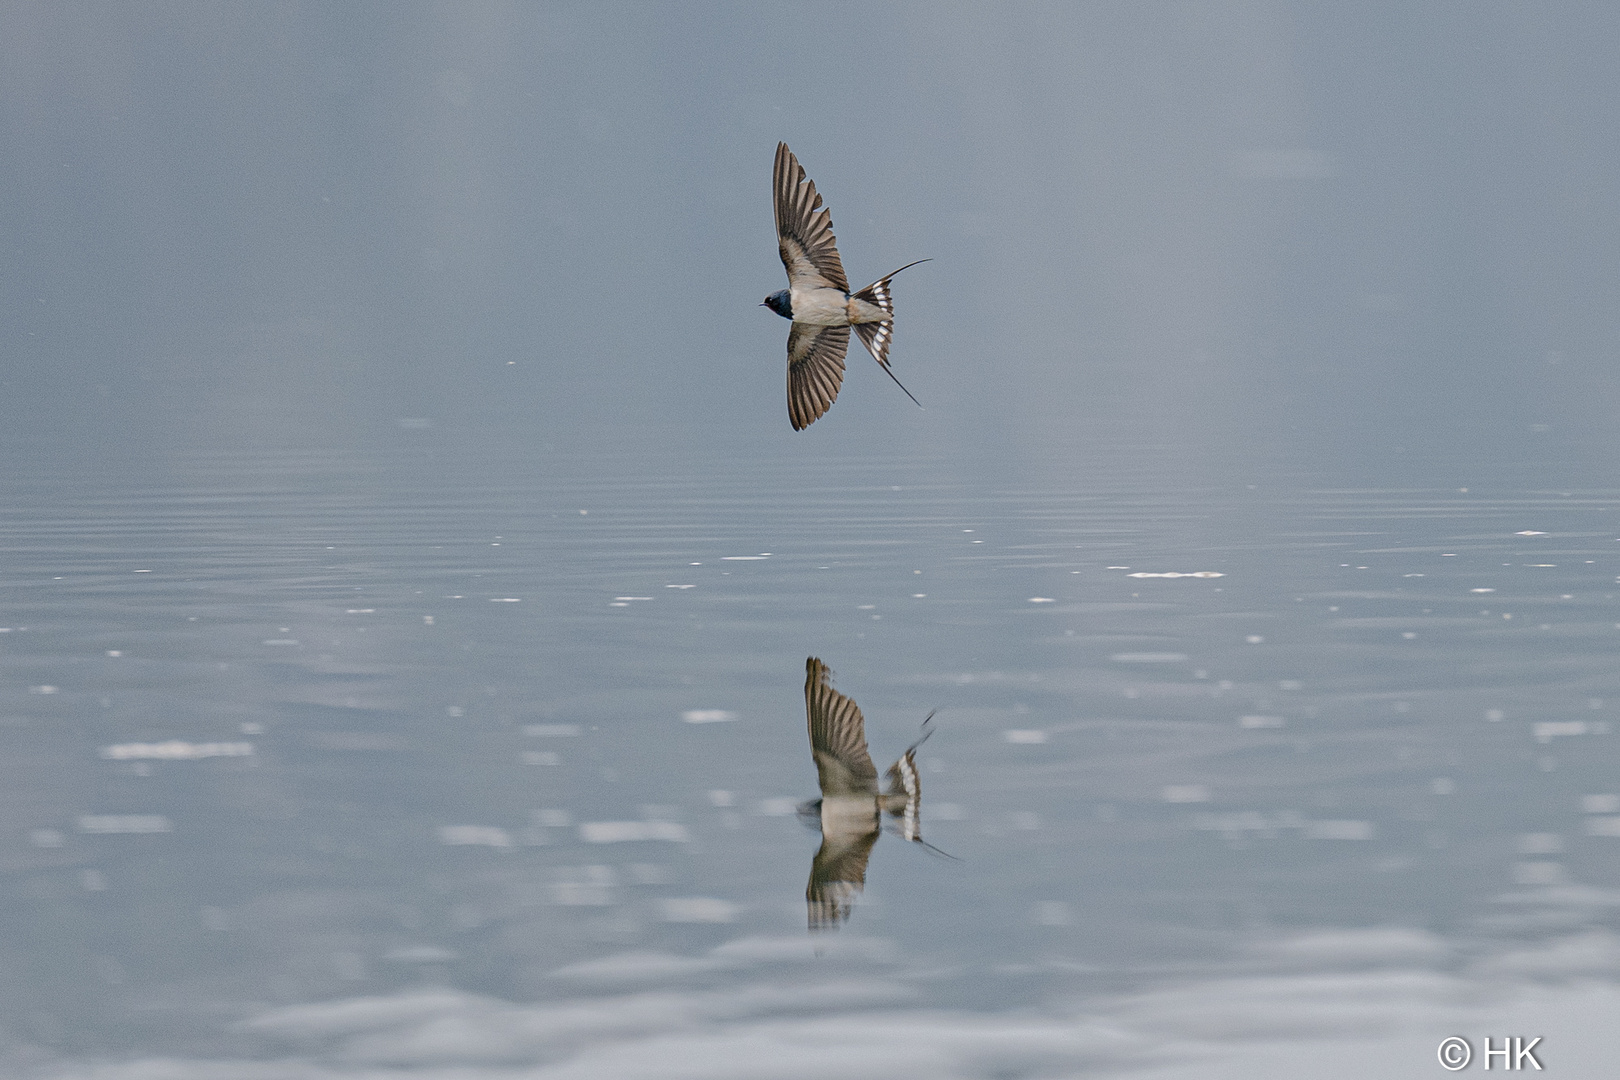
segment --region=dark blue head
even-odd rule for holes
[[[766,306],[779,315],[785,318],[792,319],[792,313],[789,290],[784,289],[770,295],[763,301],[762,306]]]

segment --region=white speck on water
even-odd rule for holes
[[[511,836],[504,828],[490,826],[462,825],[460,826],[442,826],[437,830],[439,839],[442,844],[450,846],[485,846],[500,849],[508,849],[514,846]]]
[[[1029,603],[1038,604],[1047,604],[1056,602],[1055,598],[1041,597],[1031,597],[1027,599]]]
[[[701,724],[733,722],[739,718],[736,713],[722,709],[692,709],[682,712],[681,719],[688,724]]]
[[[1262,635],[1247,635],[1245,638],[1245,642],[1249,644],[1258,644],[1263,643],[1265,639]]]
[[[1607,814],[1620,813],[1620,794],[1608,793],[1582,795],[1580,800],[1582,812],[1588,814]]]
[[[702,897],[667,898],[659,902],[663,921],[674,923],[693,923],[720,924],[734,922],[741,909],[740,905],[723,899]]]
[[[1513,535],[1524,536],[1544,536],[1549,534],[1545,532],[1533,530],[1525,530],[1516,533]]]
[[[505,597],[492,597],[489,602],[500,603],[516,603],[521,602],[521,598]]]
[[[173,826],[169,819],[161,815],[80,815],[77,823],[80,832],[91,834],[154,834],[173,832]]]
[[[602,844],[610,843],[659,841],[684,843],[691,839],[687,829],[678,823],[666,821],[604,821],[582,823],[579,827],[579,836],[584,842]]]
[[[447,706],[445,711],[447,716],[454,718],[459,718],[465,715],[464,707],[452,705],[453,706]]]
[[[1161,794],[1164,802],[1179,804],[1207,802],[1211,799],[1211,792],[1208,786],[1199,784],[1185,784],[1183,785],[1168,785],[1163,788]]]
[[[1589,733],[1589,725],[1584,721],[1544,721],[1533,724],[1533,734],[1537,742],[1544,745],[1549,743],[1555,738],[1585,735]]]
[[[128,743],[103,746],[98,753],[103,759],[118,760],[143,759],[170,760],[194,760],[216,757],[250,757],[254,751],[253,744],[246,742],[224,742],[194,743],[178,740],[171,740],[160,743]]]
[[[1049,741],[1049,735],[1047,731],[1038,729],[1008,729],[1003,731],[1002,735],[1005,742],[1016,745],[1035,745],[1044,744]]]
[[[1316,820],[1307,824],[1304,835],[1309,839],[1348,840],[1369,840],[1373,838],[1375,831],[1373,823],[1363,820],[1340,820]]]

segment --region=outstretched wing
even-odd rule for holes
[[[791,286],[831,287],[847,293],[849,286],[837,249],[828,211],[805,171],[785,143],[778,143],[773,178],[775,220],[779,238],[779,249]]]
[[[834,929],[848,919],[855,899],[863,891],[865,874],[872,849],[882,830],[875,828],[863,833],[832,834],[824,832],[821,846],[814,857],[806,892],[808,926],[811,931]]]
[[[788,341],[788,401],[790,420],[795,430],[802,430],[824,414],[836,400],[845,370],[844,360],[849,342],[849,327],[823,327],[793,322]]]
[[[877,795],[877,774],[870,757],[864,733],[864,717],[854,701],[834,690],[831,684],[831,672],[818,658],[810,657],[807,661],[807,676],[805,690],[809,736],[823,797]]]

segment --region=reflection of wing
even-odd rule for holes
[[[773,176],[774,207],[780,252],[791,286],[833,287],[848,294],[849,286],[836,247],[828,210],[822,207],[822,200],[800,164],[784,142],[778,144]]]
[[[844,360],[849,340],[849,327],[823,327],[793,322],[788,341],[788,399],[790,420],[795,430],[802,430],[822,416],[836,399],[845,370]]]
[[[877,827],[867,832],[837,832],[824,829],[822,843],[813,861],[806,893],[808,924],[811,930],[835,929],[849,917],[855,898],[861,894],[870,853],[881,832]]]
[[[869,754],[864,733],[864,718],[854,701],[831,688],[831,671],[817,658],[811,656],[807,661],[807,676],[805,690],[809,735],[823,798],[877,794],[877,774]]]

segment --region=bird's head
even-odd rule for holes
[[[761,306],[765,306],[784,318],[792,319],[792,313],[789,290],[783,289],[766,297]]]

